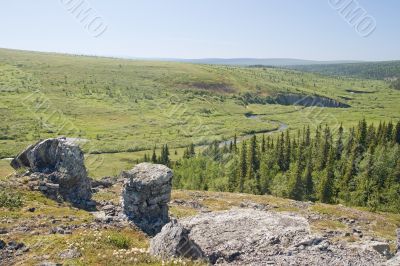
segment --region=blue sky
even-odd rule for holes
[[[156,58],[281,58],[295,58],[319,60],[387,60],[400,59],[400,15],[400,0],[359,0],[355,2],[367,12],[376,22],[376,29],[367,37],[362,37],[328,2],[353,0],[168,0],[79,0],[88,2],[107,29],[97,39],[67,9],[67,2],[76,0],[15,0],[2,2],[0,12],[0,47],[31,50],[114,56]]]

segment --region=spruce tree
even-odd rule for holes
[[[400,121],[398,121],[395,128],[394,134],[393,138],[394,136],[394,142],[398,144],[400,144]]]
[[[233,143],[233,150],[236,154],[237,150],[237,136],[235,133]]]
[[[386,127],[385,138],[385,143],[392,141],[393,137],[393,123],[390,121],[388,124],[387,129]]]
[[[302,180],[302,176],[304,165],[304,149],[302,145],[300,145],[298,149],[298,159],[296,163],[296,165],[292,173],[291,174],[289,182],[289,197],[295,200],[302,200],[304,192]]]
[[[311,152],[309,152],[309,157],[307,160],[307,162],[304,174],[304,189],[305,199],[308,200],[313,201],[315,200],[314,193],[315,193],[314,188],[314,184],[312,175],[313,171],[313,166],[312,161]]]
[[[262,154],[264,154],[266,150],[266,148],[265,135],[263,135],[262,138],[261,146],[261,150]]]
[[[193,143],[191,143],[189,147],[189,154],[190,158],[194,157],[195,155],[195,147]]]
[[[152,158],[151,159],[152,163],[155,163],[153,164],[157,163],[156,146],[155,148],[154,146],[153,151]]]
[[[284,151],[284,162],[283,167],[284,165],[284,171],[287,171],[289,169],[291,161],[291,143],[289,131],[288,129],[286,132]]]
[[[342,124],[341,124],[338,131],[338,137],[336,143],[335,159],[338,160],[340,160],[341,159],[344,148],[343,137],[343,128]]]
[[[285,162],[285,158],[284,149],[285,151],[284,144],[284,133],[282,132],[280,137],[277,138],[276,151],[277,163],[281,170],[281,171],[285,171],[285,166],[286,166]]]
[[[334,153],[332,150],[329,154],[329,156],[326,169],[321,181],[320,182],[318,196],[319,194],[319,200],[323,203],[332,203],[333,201],[334,189]]]
[[[240,156],[239,165],[239,191],[241,194],[244,190],[244,184],[247,172],[247,146],[245,141],[243,141],[242,144]]]

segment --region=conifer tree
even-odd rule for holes
[[[394,142],[398,144],[400,144],[400,121],[398,121],[395,128],[394,134],[393,138],[394,136]]]
[[[312,175],[313,171],[313,167],[312,162],[311,152],[309,152],[309,158],[308,158],[304,174],[304,189],[305,199],[308,200],[313,201],[315,200],[314,195],[315,191],[314,190],[314,183]]]
[[[330,148],[330,130],[328,126],[325,126],[324,133],[324,137],[322,145],[322,148],[320,149],[319,160],[319,170],[321,170],[325,169],[327,162],[329,154]]]
[[[243,140],[240,154],[239,167],[239,191],[241,194],[244,190],[244,184],[247,172],[247,146],[245,140],[244,142]]]
[[[385,134],[385,142],[390,142],[393,138],[393,125],[392,121],[390,121],[387,126]]]
[[[155,148],[154,146],[153,151],[152,158],[151,159],[152,163],[155,163],[153,164],[157,163],[156,146]]]
[[[311,144],[311,134],[309,125],[308,125],[306,130],[305,137],[305,147],[309,147]]]
[[[284,133],[282,132],[280,137],[277,138],[276,151],[277,163],[281,170],[281,171],[285,171],[285,162],[284,145]]]
[[[304,166],[304,150],[302,145],[300,145],[298,151],[298,155],[297,153],[298,159],[295,168],[291,174],[289,182],[289,197],[295,200],[302,200],[304,191],[303,190],[302,175]]]
[[[344,148],[343,137],[343,128],[342,124],[341,124],[338,130],[338,137],[336,143],[335,159],[338,160],[340,160],[341,159]]]
[[[261,148],[261,152],[262,154],[265,153],[266,149],[265,135],[262,136]]]
[[[189,155],[190,157],[194,157],[195,155],[195,147],[193,143],[191,143],[189,147]]]
[[[329,154],[329,156],[326,169],[321,181],[320,180],[319,193],[319,200],[323,203],[332,203],[333,201],[334,189],[334,154],[332,150]]]
[[[237,150],[237,136],[235,133],[233,143],[233,150],[236,154]]]
[[[287,171],[289,169],[291,161],[291,143],[289,131],[288,129],[286,132],[285,143],[284,141],[285,146],[284,157],[284,171]]]

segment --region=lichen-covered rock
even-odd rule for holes
[[[31,179],[36,181],[36,188],[51,198],[61,200],[66,200],[78,205],[83,205],[91,199],[91,186],[84,163],[84,155],[80,148],[70,139],[62,138],[57,138],[47,139],[30,146],[12,160],[11,165],[14,169],[27,168],[32,172]]]
[[[174,218],[171,222],[164,226],[160,234],[157,235],[153,241],[154,242],[151,246],[151,250],[150,252],[164,258],[177,257],[187,257],[192,259],[196,259],[203,258],[204,256],[201,250],[194,242],[190,240],[188,236],[189,232],[184,226],[177,222]]]
[[[125,215],[130,219],[140,228],[149,235],[153,235],[159,232],[164,225],[169,222],[168,211],[168,202],[170,201],[172,184],[172,170],[165,166],[161,165],[146,163],[141,163],[131,170],[122,172],[121,176],[125,179],[122,194],[122,204]]]
[[[258,265],[382,265],[387,259],[374,249],[368,249],[347,246],[343,244],[334,243],[323,237],[312,234],[306,219],[297,215],[292,215],[248,209],[233,209],[229,211],[204,213],[197,216],[169,223],[163,227],[161,232],[152,239],[150,245],[150,254],[164,258],[180,256],[205,259],[212,264]]]

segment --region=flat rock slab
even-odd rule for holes
[[[206,260],[212,264],[259,265],[374,265],[387,261],[384,257],[374,250],[362,248],[346,248],[341,245],[334,245],[324,238],[311,234],[309,225],[306,219],[300,216],[270,212],[260,211],[252,209],[234,209],[227,211],[201,214],[197,216],[177,221],[172,221],[163,227],[162,231],[151,240],[150,249],[151,254],[165,258],[174,257],[186,257]]]

